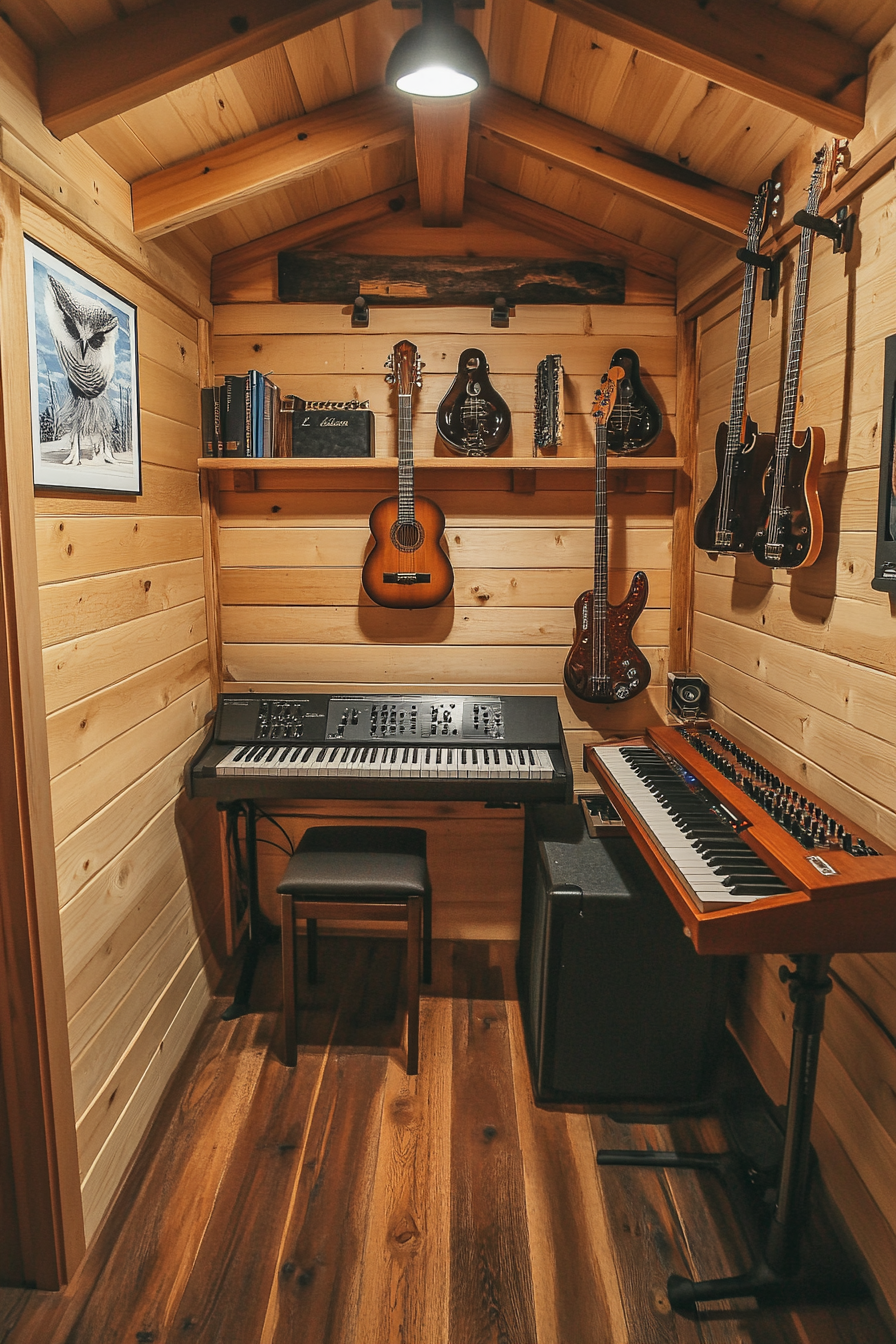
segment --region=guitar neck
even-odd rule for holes
[[[756,266],[746,263],[745,268],[739,323],[735,373],[730,406],[726,447],[726,455],[735,456],[740,446],[745,412],[747,379],[751,346],[752,328],[758,272]]]
[[[402,523],[413,523],[415,519],[414,498],[414,471],[411,402],[411,394],[398,393],[398,521]]]
[[[782,404],[781,416],[776,443],[776,457],[783,458],[789,454],[795,427],[797,402],[799,390],[809,273],[815,232],[808,228],[803,228],[800,240]]]
[[[606,675],[606,640],[608,593],[608,535],[607,502],[607,425],[595,422],[595,521],[593,595],[593,619],[594,623],[592,649],[595,675]]]

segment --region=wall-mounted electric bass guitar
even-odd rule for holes
[[[468,456],[485,456],[495,451],[506,440],[511,424],[510,409],[489,381],[489,368],[484,353],[480,350],[471,348],[463,351],[459,359],[456,377],[437,410],[436,425],[440,436],[451,449]]]
[[[607,427],[616,400],[618,384],[626,375],[623,366],[611,366],[596,394],[594,406],[596,474],[595,493],[594,581],[592,590],[581,593],[575,605],[576,632],[564,668],[564,680],[572,693],[585,701],[607,703],[627,700],[644,690],[649,683],[651,670],[646,658],[633,642],[631,629],[644,608],[648,594],[648,579],[643,571],[635,572],[628,594],[621,604],[610,606],[608,602]]]
[[[783,395],[772,464],[765,474],[763,506],[753,543],[753,555],[765,566],[791,569],[811,564],[820,552],[823,536],[823,523],[818,491],[818,478],[824,458],[824,434],[820,428],[809,427],[799,437],[794,433],[799,390],[810,264],[815,234],[811,227],[802,227],[796,271]],[[815,156],[806,209],[808,214],[817,216],[828,157],[827,149],[823,146]]]
[[[370,515],[370,527],[375,544],[363,567],[362,584],[369,597],[380,606],[410,609],[437,605],[447,597],[453,587],[453,570],[441,544],[445,523],[444,515],[437,504],[423,496],[415,497],[411,405],[413,387],[421,387],[421,364],[417,348],[407,340],[397,343],[387,362],[386,380],[398,387],[398,466],[399,494],[380,501]]]
[[[610,362],[611,367],[621,367],[625,374],[618,387],[616,400],[607,429],[609,450],[619,454],[636,454],[646,449],[658,437],[664,420],[658,406],[645,387],[640,374],[640,358],[632,348],[620,348],[614,354]]]
[[[715,442],[717,479],[712,491],[696,518],[694,534],[696,546],[707,551],[723,553],[748,551],[752,548],[757,526],[764,510],[763,480],[774,450],[774,435],[760,434],[755,423],[746,413],[746,396],[754,307],[759,266],[746,260],[738,332],[735,371],[728,422],[719,425]],[[761,185],[753,203],[746,231],[746,254],[758,254],[762,236],[775,210],[774,184],[769,179]]]

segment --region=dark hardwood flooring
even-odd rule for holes
[[[433,991],[422,1002],[420,1075],[405,1078],[399,1005],[401,945],[393,940],[325,939],[321,945],[322,984],[300,992],[300,1053],[295,1071],[280,1064],[279,948],[265,950],[252,1001],[259,1011],[229,1024],[219,1021],[225,998],[215,1002],[165,1099],[131,1173],[75,1280],[63,1294],[0,1289],[0,1340],[15,1344],[287,1344],[795,1344],[892,1344],[892,1338],[817,1211],[807,1257],[815,1270],[797,1298],[760,1310],[751,1302],[705,1306],[694,1319],[671,1313],[664,1289],[670,1271],[709,1276],[742,1271],[749,1257],[717,1179],[709,1174],[595,1166],[597,1147],[723,1147],[721,1129],[713,1118],[679,1119],[670,1125],[622,1123],[584,1108],[539,1107],[533,1104],[509,944],[436,943]]]

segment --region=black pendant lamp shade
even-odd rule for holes
[[[470,92],[489,83],[488,64],[481,48],[471,31],[454,23],[453,0],[422,0],[422,23],[404,33],[395,46],[387,64],[385,79],[387,85],[394,85],[404,92],[425,97],[452,97]]]

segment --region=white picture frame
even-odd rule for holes
[[[25,236],[25,249],[34,486],[40,489],[142,495],[136,306],[41,244]]]

